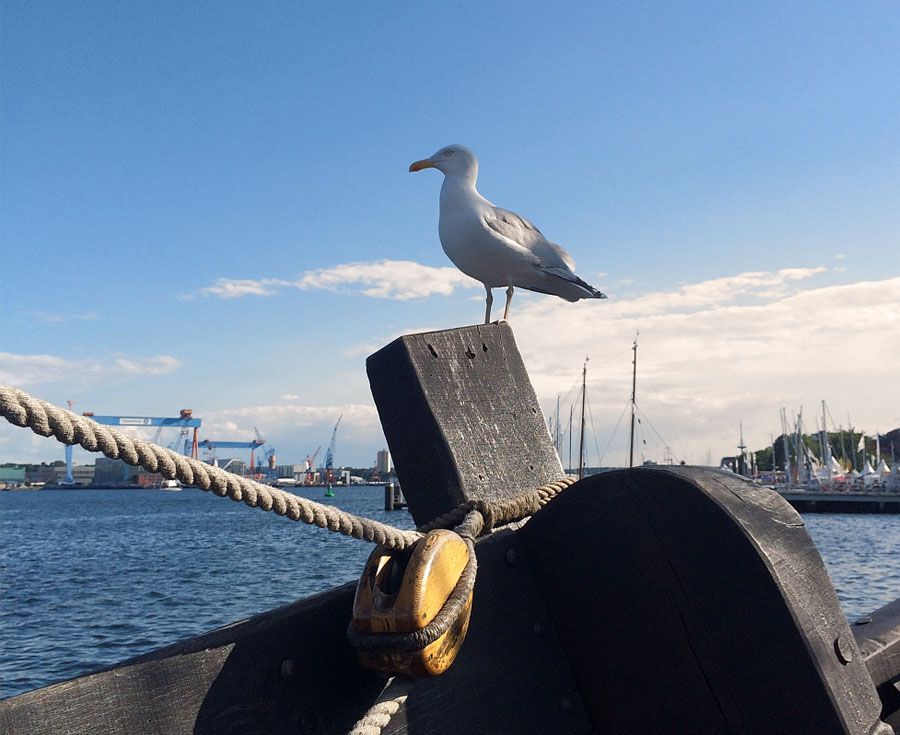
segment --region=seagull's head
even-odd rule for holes
[[[412,163],[409,168],[410,173],[429,168],[436,168],[448,176],[457,176],[476,179],[478,170],[478,163],[475,154],[463,145],[453,144],[441,148],[430,157]]]

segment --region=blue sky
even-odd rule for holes
[[[298,461],[329,438],[335,418],[344,412],[337,462],[366,466],[382,443],[365,379],[364,356],[400,333],[478,322],[482,292],[452,270],[436,236],[439,172],[407,173],[408,163],[456,141],[480,155],[479,191],[500,205],[521,212],[574,255],[581,276],[610,294],[609,302],[571,305],[542,296],[517,294],[511,320],[540,397],[547,409],[574,384],[584,354],[592,354],[593,408],[601,450],[619,417],[631,338],[640,329],[648,391],[644,405],[679,458],[699,461],[733,451],[739,420],[756,447],[778,429],[778,409],[829,401],[837,421],[880,431],[900,424],[897,330],[900,311],[900,76],[895,72],[900,10],[895,3],[659,3],[489,4],[135,3],[40,3],[9,0],[0,6],[0,115],[2,125],[0,379],[55,403],[76,400],[76,409],[123,415],[171,415],[191,406],[218,439],[243,439],[257,425],[286,461]],[[19,429],[0,427],[0,462],[59,458],[62,448]],[[621,440],[613,439],[606,463],[622,461]],[[600,359],[624,351],[621,365]]]

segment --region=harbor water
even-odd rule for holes
[[[0,694],[5,697],[76,676],[355,579],[371,550],[371,545],[306,526],[189,487],[178,493],[155,490],[51,490],[0,493]],[[846,614],[852,620],[900,596],[900,515],[804,515],[806,524],[824,559]],[[325,499],[323,488],[296,489],[299,494],[408,529],[414,525],[406,511],[384,512],[382,487],[338,487],[333,498]]]

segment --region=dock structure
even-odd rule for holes
[[[867,492],[829,492],[800,489],[778,489],[779,494],[799,512],[806,513],[859,513],[896,514],[900,513],[900,493],[882,492],[875,493]]]
[[[634,468],[589,477],[569,487],[528,520],[481,536],[476,545],[478,568],[469,632],[454,665],[442,676],[416,682],[381,731],[385,735],[424,733],[604,734],[609,733],[794,733],[888,735],[900,722],[900,600],[872,613],[862,625],[848,626],[820,557],[795,510],[775,492],[736,478],[692,468]],[[347,585],[77,679],[0,702],[0,731],[11,735],[55,733],[345,733],[370,708],[386,681],[360,666],[346,638],[355,585]],[[502,323],[401,337],[370,358],[367,373],[411,514],[421,524],[468,501],[500,502],[563,475],[509,326]]]

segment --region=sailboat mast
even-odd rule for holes
[[[582,395],[581,416],[581,424],[579,448],[579,469],[578,476],[580,480],[584,477],[584,445],[585,423],[586,388],[586,369],[587,357],[583,367]]]
[[[631,401],[631,415],[630,438],[629,461],[629,467],[633,467],[634,443],[636,404],[636,372],[637,350],[637,337],[635,337],[633,344],[633,373]]]
[[[560,396],[558,393],[557,397],[557,401],[555,419],[555,443],[557,454],[559,454],[561,449],[560,444]]]
[[[790,449],[788,439],[788,427],[786,415],[786,409],[784,406],[781,410],[782,440],[784,452],[784,466],[785,482],[789,485],[791,482],[791,478]]]
[[[568,425],[568,437],[569,441],[568,454],[568,470],[567,474],[572,472],[572,443],[573,439],[572,434],[573,422],[574,404],[570,404],[570,413]]]

